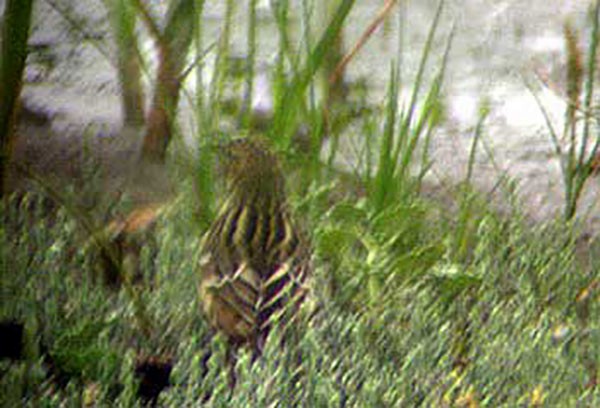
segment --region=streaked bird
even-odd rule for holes
[[[247,347],[252,351],[253,360],[262,354],[269,331],[277,325],[288,327],[293,326],[298,309],[308,290],[307,281],[310,271],[308,246],[293,221],[287,205],[284,187],[284,178],[276,156],[259,140],[241,139],[226,144],[221,152],[224,158],[223,171],[227,186],[227,196],[216,218],[204,238],[200,263],[200,279],[199,292],[203,310],[211,326],[226,337],[228,344],[228,359],[231,387],[235,385],[235,355],[238,347]]]

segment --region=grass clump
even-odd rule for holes
[[[557,129],[536,93],[532,91],[546,122],[548,132],[553,144],[555,152],[560,160],[564,191],[564,219],[570,221],[576,216],[579,202],[587,181],[597,172],[598,156],[600,145],[600,139],[595,135],[599,121],[597,100],[594,95],[598,73],[598,46],[600,35],[600,3],[596,1],[590,9],[591,27],[586,56],[581,48],[580,43],[580,35],[569,23],[565,23],[564,32],[566,55],[566,104],[562,134]]]

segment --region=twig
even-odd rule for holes
[[[217,44],[218,43],[214,42],[206,48],[202,53],[202,54],[197,56],[192,63],[190,63],[178,77],[177,80],[181,82],[183,82],[195,67],[203,61],[207,54],[213,50],[216,46]]]
[[[390,12],[393,6],[396,4],[397,0],[386,0],[386,1],[374,20],[372,22],[367,28],[352,48],[342,59],[328,80],[331,85],[337,81],[344,71],[347,65],[364,45],[372,35],[373,33],[382,23]]]
[[[150,34],[157,43],[161,43],[163,38],[163,34],[156,23],[145,4],[139,0],[131,0],[133,4],[138,10],[140,14],[142,20],[149,30]]]

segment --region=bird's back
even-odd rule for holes
[[[260,353],[267,335],[276,322],[290,323],[306,293],[306,279],[309,273],[307,248],[293,224],[284,203],[274,200],[248,200],[228,200],[211,227],[205,241],[201,263],[200,295],[204,311],[213,327],[226,335],[231,342],[237,345],[248,344]]]

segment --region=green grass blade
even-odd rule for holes
[[[355,0],[342,0],[318,43],[308,57],[302,70],[295,76],[291,82],[281,94],[281,99],[277,104],[278,109],[275,114],[270,132],[271,137],[278,145],[286,150],[289,145],[291,137],[291,133],[295,125],[296,115],[300,106],[303,104],[305,92],[316,72],[323,62],[326,54],[334,42],[343,25],[346,18],[355,3]]]
[[[395,147],[394,153],[394,157],[399,158],[401,149],[408,143],[408,137],[409,131],[415,111],[418,98],[422,83],[426,65],[428,60],[439,23],[442,10],[445,2],[441,0],[438,5],[434,18],[432,21],[423,50],[416,76],[412,89],[412,93],[406,115],[402,115],[402,124],[400,128],[398,142]]]
[[[15,136],[19,98],[21,93],[23,73],[27,56],[27,44],[32,16],[32,1],[9,0],[5,5],[4,16],[1,28],[2,38],[0,38],[0,148],[0,197],[4,196],[7,180],[7,167],[12,153]]]
[[[593,18],[592,29],[590,36],[590,43],[588,47],[588,58],[586,71],[585,92],[584,103],[583,108],[584,112],[584,120],[582,138],[579,155],[579,165],[581,169],[585,171],[585,167],[589,167],[590,161],[586,159],[586,150],[589,138],[591,123],[593,119],[591,115],[596,73],[598,45],[600,41],[600,1],[596,1],[592,17]],[[591,150],[590,159],[594,158],[597,148]]]
[[[394,185],[393,177],[396,166],[396,161],[392,154],[394,143],[395,128],[397,123],[398,107],[398,94],[399,90],[398,75],[397,69],[392,64],[388,89],[386,109],[385,122],[382,138],[379,149],[379,157],[375,177],[373,193],[368,196],[373,197],[373,208],[376,213],[382,211],[389,196],[393,195]]]

